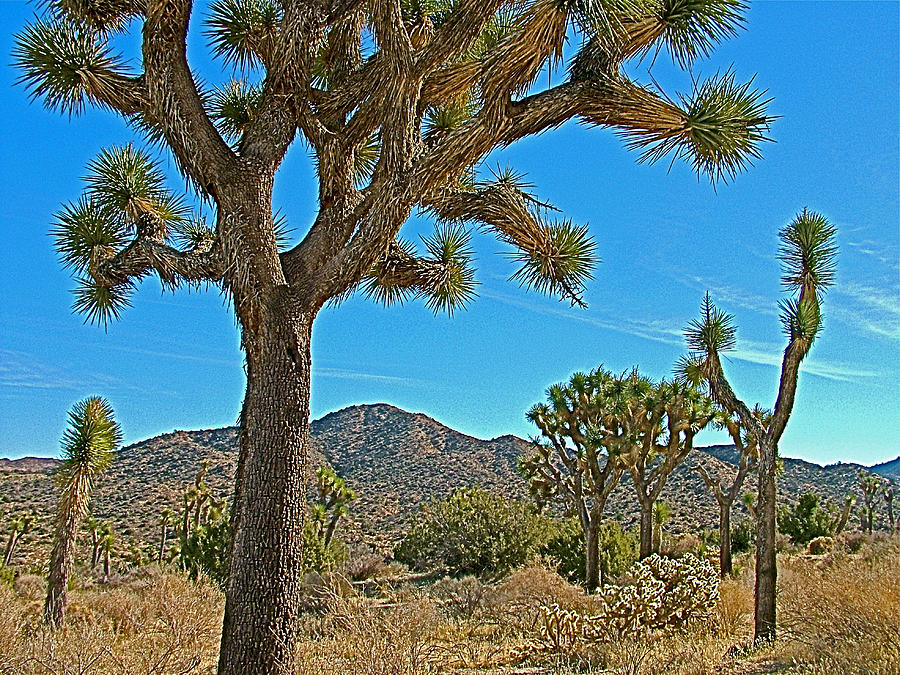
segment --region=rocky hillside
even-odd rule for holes
[[[426,416],[382,404],[349,407],[312,422],[311,468],[330,464],[359,495],[346,535],[386,546],[395,539],[422,502],[433,497],[442,498],[461,486],[482,485],[512,497],[527,498],[527,487],[516,471],[517,458],[528,450],[529,442],[510,435],[486,441],[466,436]],[[237,432],[235,428],[195,431],[177,431],[122,448],[112,468],[96,487],[93,508],[96,518],[113,520],[123,546],[128,541],[146,549],[158,540],[159,514],[167,506],[176,506],[181,493],[188,487],[205,459],[211,464],[205,481],[221,495],[230,495],[237,458]],[[671,478],[662,496],[674,509],[669,531],[714,527],[718,518],[715,503],[694,467],[700,463],[712,474],[728,477],[736,458],[732,446],[714,446],[695,452]],[[38,527],[22,542],[36,541],[48,533],[56,497],[50,471],[55,461],[34,459],[0,463],[0,537],[10,517],[28,511],[38,514]],[[785,459],[785,472],[779,483],[781,501],[794,501],[801,492],[814,491],[837,503],[854,490],[860,465],[841,464],[824,467],[799,460]],[[629,526],[636,522],[637,510],[630,483],[624,479],[609,503],[608,512]],[[753,489],[752,478],[744,489]]]
[[[890,461],[875,465],[870,469],[874,472],[886,478],[896,481],[900,481],[900,456],[895,459]]]

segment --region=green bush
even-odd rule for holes
[[[549,538],[549,520],[535,512],[529,504],[507,498],[479,488],[459,489],[446,499],[434,500],[422,505],[421,510],[415,517],[411,528],[394,552],[396,559],[418,570],[441,569],[454,576],[473,574],[481,578],[498,577],[525,563],[539,551]]]
[[[831,537],[834,533],[838,519],[834,508],[824,508],[819,504],[820,496],[814,493],[805,493],[800,496],[797,505],[793,507],[785,506],[781,507],[778,512],[778,527],[779,531],[789,536],[792,544],[805,546],[814,539],[820,537]]]
[[[731,549],[733,554],[746,553],[750,551],[755,542],[756,528],[756,524],[753,519],[745,518],[732,525],[731,532]]]
[[[586,553],[584,533],[577,517],[555,522],[549,541],[541,548],[541,553],[549,558],[556,566],[558,572],[573,584],[585,584],[585,557]],[[638,559],[639,547],[638,537],[633,533],[624,531],[618,522],[609,521],[602,524],[599,533],[600,564],[602,580],[620,576]]]

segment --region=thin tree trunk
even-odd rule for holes
[[[62,625],[67,603],[67,585],[73,566],[75,546],[79,524],[85,513],[83,493],[88,489],[84,478],[79,477],[75,479],[65,494],[61,497],[58,512],[56,529],[49,567],[48,590],[44,610],[45,621],[53,627],[58,628]]]
[[[91,569],[92,573],[95,568],[96,568],[99,561],[100,551],[100,540],[96,528],[91,531],[92,537],[92,548]]]
[[[161,534],[161,540],[159,548],[158,558],[158,562],[162,564],[165,552],[165,548],[167,540],[167,524],[163,523]]]
[[[730,575],[733,570],[731,546],[730,519],[732,502],[721,501],[719,505],[720,509],[719,525],[720,541],[720,576],[724,578]]]
[[[325,533],[323,544],[324,548],[327,549],[335,531],[340,516],[339,514],[335,514],[330,521]]]
[[[653,551],[653,532],[652,509],[652,500],[646,504],[641,503],[640,516],[640,540],[639,559],[643,559],[650,556]]]
[[[771,641],[775,640],[776,616],[776,593],[777,573],[775,536],[776,532],[776,482],[775,473],[776,447],[767,447],[767,444],[760,444],[760,450],[757,513],[758,517],[757,532],[755,610],[755,641]]]
[[[585,585],[588,592],[591,593],[597,590],[601,585],[599,546],[599,523],[596,522],[591,524],[586,533],[585,540],[586,547],[585,568]]]
[[[10,565],[15,548],[18,538],[18,532],[14,529],[10,534],[5,552],[4,559],[4,566],[8,566]]]
[[[236,484],[233,524],[232,558],[228,585],[218,675],[286,675],[293,672],[294,650],[298,628],[303,562],[302,531],[306,509],[305,480],[307,457],[311,363],[310,346],[312,315],[305,317],[274,306],[252,335],[245,326],[243,338],[247,364],[247,390],[241,415],[240,455]]]

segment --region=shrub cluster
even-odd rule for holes
[[[577,519],[570,518],[556,524],[548,541],[540,551],[555,564],[558,572],[570,582],[581,584],[585,582],[585,559],[586,553],[584,531]],[[637,560],[639,545],[638,539],[633,532],[624,531],[617,521],[608,521],[601,525],[599,533],[599,545],[601,580],[622,576]]]
[[[530,505],[478,488],[459,489],[446,499],[434,500],[424,504],[414,520],[411,528],[394,552],[396,559],[415,569],[423,571],[441,569],[454,576],[470,574],[485,578],[498,577],[524,564],[539,551],[549,538],[549,519],[535,512]]]

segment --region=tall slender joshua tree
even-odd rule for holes
[[[169,152],[197,195],[215,215],[210,226],[189,215],[186,203],[166,190],[161,172],[148,153],[130,146],[104,150],[88,167],[86,194],[57,215],[56,244],[63,261],[78,276],[75,307],[103,325],[120,316],[137,281],[153,273],[168,287],[209,282],[227,293],[241,330],[247,375],[233,513],[233,553],[219,661],[219,673],[291,673],[300,599],[310,392],[312,326],[321,307],[357,289],[386,304],[420,296],[433,310],[453,313],[475,295],[467,224],[493,234],[514,248],[519,283],[578,302],[597,260],[587,229],[567,221],[552,222],[512,171],[473,181],[473,169],[490,151],[573,120],[617,130],[645,161],[679,156],[713,179],[729,179],[757,156],[769,123],[761,93],[728,72],[696,85],[692,93],[674,99],[633,81],[624,65],[661,47],[686,68],[743,25],[744,0],[310,0],[211,0],[205,22],[211,52],[238,77],[217,89],[205,89],[188,64],[186,49],[192,0],[46,0],[43,14],[17,36],[14,58],[26,87],[48,107],[72,114],[90,104],[120,114]],[[296,246],[282,248],[271,200],[276,172],[298,135],[317,165],[318,213]],[[397,236],[414,209],[430,213],[442,223],[421,252]],[[547,88],[534,86],[540,73],[560,66],[566,43],[580,45],[562,82]],[[112,53],[110,38],[134,30],[140,35],[140,57],[128,62]]]
[[[833,281],[836,254],[835,229],[822,215],[804,209],[793,221],[780,230],[781,246],[778,253],[783,267],[782,284],[785,289],[798,295],[780,303],[782,324],[788,343],[783,355],[777,400],[768,423],[756,417],[748,406],[736,396],[723,371],[720,354],[735,347],[735,332],[732,316],[718,309],[706,294],[701,310],[703,317],[692,322],[684,333],[691,353],[681,363],[681,373],[696,373],[705,380],[715,401],[726,410],[738,416],[743,428],[757,439],[759,450],[757,513],[757,546],[755,600],[755,640],[775,640],[776,618],[775,594],[777,577],[775,538],[776,510],[776,464],[779,441],[783,434],[794,405],[800,365],[809,352],[821,328],[820,300]]]
[[[9,566],[14,556],[18,544],[23,536],[28,533],[35,519],[34,514],[25,514],[12,520],[10,527],[10,533],[4,555],[3,562],[3,566]]]
[[[54,541],[50,561],[48,591],[44,611],[45,621],[52,626],[58,627],[62,624],[67,600],[66,592],[68,580],[73,564],[74,550],[78,529],[88,512],[91,492],[95,478],[110,466],[114,458],[113,452],[121,441],[121,432],[108,402],[101,398],[93,397],[77,403],[69,413],[69,425],[62,439],[63,460],[54,477],[61,490],[57,511]]]

